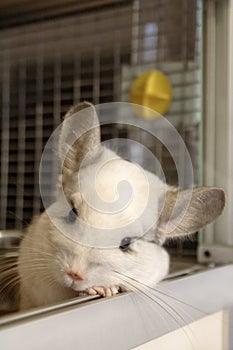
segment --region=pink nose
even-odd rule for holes
[[[76,271],[71,270],[67,272],[67,275],[73,279],[74,280],[83,280],[84,278],[83,274],[79,271],[76,270]]]

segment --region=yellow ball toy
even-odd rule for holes
[[[149,71],[139,76],[134,82],[131,88],[130,99],[130,103],[138,104],[150,108],[158,113],[152,113],[144,108],[143,112],[143,117],[147,119],[153,119],[159,116],[164,114],[168,109],[170,105],[172,98],[172,87],[170,82],[166,75],[159,71]]]

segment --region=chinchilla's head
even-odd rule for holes
[[[62,173],[60,189],[55,210],[62,211],[63,201],[65,197],[69,210],[63,215],[59,214],[58,225],[51,220],[50,238],[56,249],[57,265],[53,266],[56,277],[59,281],[75,290],[81,291],[94,285],[105,286],[120,285],[130,289],[136,288],[138,283],[153,286],[167,274],[169,261],[168,256],[162,245],[167,238],[189,235],[195,232],[218,217],[223,210],[225,198],[223,189],[204,187],[181,191],[169,186],[160,180],[156,175],[142,169],[135,164],[121,158],[113,151],[101,145],[100,140],[100,130],[95,109],[91,104],[85,102],[73,107],[66,115],[61,131],[59,149],[62,166]]]

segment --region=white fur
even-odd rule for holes
[[[20,280],[20,308],[24,309],[49,304],[75,296],[84,291],[88,294],[98,294],[107,296],[115,294],[120,286],[123,289],[130,289],[130,281],[152,287],[159,281],[165,277],[168,271],[169,259],[167,252],[158,243],[162,244],[168,235],[173,236],[184,235],[195,232],[218,217],[224,208],[225,200],[225,194],[222,189],[212,188],[198,188],[193,190],[181,191],[180,201],[176,211],[178,217],[182,212],[181,221],[170,221],[170,215],[175,204],[178,192],[165,184],[155,175],[145,171],[134,165],[120,158],[113,152],[105,148],[94,151],[93,157],[89,152],[99,143],[99,130],[95,123],[95,128],[69,146],[70,131],[77,120],[71,120],[70,124],[63,123],[59,146],[60,152],[60,158],[64,160],[63,167],[63,174],[56,203],[51,207],[65,230],[62,234],[46,212],[34,220],[23,240],[19,249],[18,269]],[[62,199],[63,190],[69,203],[74,205],[78,212],[80,219],[94,229],[91,231],[92,247],[75,242],[72,235],[79,238],[89,236],[87,225],[77,226],[66,222],[64,203]],[[81,129],[86,131],[85,122],[90,126],[97,118],[93,107],[89,108],[90,104],[85,103],[74,107],[67,113],[66,118],[72,118],[73,113],[85,107],[89,112],[81,116]],[[94,233],[103,229],[118,232],[114,237],[114,246],[106,248],[101,248]],[[140,238],[131,243],[129,252],[119,249],[121,238],[133,235]],[[81,164],[86,155],[86,164]],[[69,276],[77,276],[82,278],[77,279]],[[185,208],[184,203],[189,204]],[[110,213],[106,209],[111,208]]]
[[[130,252],[124,252],[117,248],[94,248],[83,246],[67,238],[57,230],[45,212],[32,224],[20,247],[19,262],[19,270],[21,281],[20,289],[21,299],[21,309],[53,303],[77,295],[77,291],[83,291],[93,286],[102,286],[106,287],[117,286],[124,287],[124,283],[118,278],[114,271],[127,276],[152,287],[167,274],[169,262],[168,255],[163,248],[145,240],[140,239],[133,243]],[[78,178],[78,172],[65,185],[66,191],[70,194],[79,212],[79,216],[89,224],[99,227],[119,227],[119,223],[123,225],[128,222],[132,222],[139,215],[148,199],[148,191],[147,184],[139,170],[133,164],[118,158],[112,151],[106,150],[99,161],[101,163],[105,159],[115,158],[107,163],[98,174],[95,185],[98,193],[104,201],[116,201],[117,193],[116,186],[123,178],[129,181],[133,189],[133,199],[124,211],[113,215],[103,214],[89,206],[79,193]],[[164,189],[164,184],[154,175],[147,173],[153,186],[154,200],[153,213],[155,220],[158,213],[158,200]],[[87,197],[91,198],[92,189],[89,174],[93,174],[98,164],[94,163],[80,170]],[[81,271],[85,279],[81,281],[73,281],[67,274],[68,270]],[[133,233],[137,236],[137,232]]]

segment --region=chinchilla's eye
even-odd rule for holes
[[[126,251],[130,249],[130,244],[132,243],[132,239],[134,238],[131,237],[127,237],[123,238],[121,242],[119,247],[122,251]]]
[[[77,212],[76,208],[73,207],[70,211],[67,218],[67,221],[71,223],[75,222],[78,216],[78,212]]]

